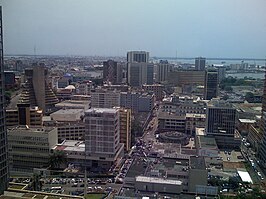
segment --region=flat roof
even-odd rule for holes
[[[51,114],[51,115],[58,114],[75,114],[85,111],[82,109],[61,109],[57,111]]]
[[[206,135],[205,130],[205,128],[195,128],[196,135],[203,135],[201,136]]]
[[[200,118],[206,118],[206,114],[198,114],[190,113],[186,113],[186,117]]]
[[[242,123],[251,123],[252,124],[256,122],[256,120],[248,119],[240,119],[238,120]]]
[[[198,139],[199,146],[201,147],[210,148],[215,149],[213,148],[218,148],[217,145],[216,141],[214,137],[209,137],[202,135],[200,135],[195,138]]]
[[[174,180],[159,178],[151,177],[141,176],[137,176],[136,179],[137,182],[144,182],[149,183],[162,184],[177,185],[182,185],[182,182],[178,180]]]
[[[241,170],[237,170],[237,172],[243,182],[248,182],[253,184],[253,182],[248,172],[246,171]]]
[[[204,157],[200,156],[191,156],[190,159],[190,165],[192,169],[202,169],[202,170],[206,169],[206,166]]]
[[[103,112],[108,113],[116,113],[117,111],[117,109],[109,108],[92,108],[87,110],[86,109],[85,113],[94,113],[92,112],[99,113],[105,113]]]
[[[55,150],[68,151],[85,152],[85,145],[84,141],[67,140],[66,140],[61,143],[62,144],[57,144],[53,149]]]

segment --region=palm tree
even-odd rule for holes
[[[53,150],[51,154],[50,153],[49,162],[50,167],[53,171],[53,169],[60,169],[62,165],[66,163],[67,161],[66,153],[64,151],[58,150]]]

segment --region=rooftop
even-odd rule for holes
[[[151,183],[162,184],[180,185],[182,185],[182,182],[177,180],[173,180],[160,178],[151,177],[141,176],[137,176],[136,179],[136,181],[141,182]]]
[[[206,169],[206,165],[205,162],[204,157],[195,156],[191,156],[190,159],[190,165],[192,169],[199,169],[204,170]]]
[[[84,111],[83,109],[61,109],[57,111],[51,114],[51,115],[58,114],[63,114],[61,115],[70,114],[76,114],[80,113]]]
[[[38,133],[43,132],[43,133],[47,133],[55,129],[55,127],[41,127],[43,126],[37,127],[30,127],[27,125],[23,126],[18,126],[10,128],[8,128],[8,131],[11,132],[25,132],[36,133],[34,132]]]
[[[85,113],[116,113],[117,111],[117,109],[107,108],[92,108],[87,110],[86,109]]]
[[[85,143],[82,141],[66,140],[61,143],[62,144],[57,144],[53,149],[55,150],[68,151],[85,152]]]
[[[204,147],[205,148],[212,148],[212,149],[216,148],[216,149],[218,148],[216,143],[215,138],[211,137],[209,137],[202,135],[198,135],[200,136],[196,136],[197,141],[198,139],[199,146],[200,148]]]

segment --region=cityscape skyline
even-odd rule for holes
[[[170,1],[163,3],[156,1],[138,2],[140,1],[129,2],[117,1],[113,2],[103,1],[99,2],[93,1],[80,1],[76,3],[69,1],[55,1],[51,2],[43,1],[22,1],[13,0],[3,2],[3,7],[5,50],[5,54],[62,55],[88,55],[111,56],[124,56],[126,51],[137,50],[144,50],[152,53],[151,56],[170,57],[195,57],[199,56],[210,57],[241,57],[265,58],[266,43],[264,36],[266,32],[266,24],[262,19],[266,17],[263,9],[265,1],[259,1],[255,4],[248,1],[221,2],[223,1],[211,2],[207,0],[199,2],[195,1],[181,2]]]

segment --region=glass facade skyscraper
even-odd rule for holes
[[[2,16],[2,8],[0,5],[0,194],[4,194],[2,193],[7,189],[8,183],[8,177],[9,177],[8,173],[8,169],[7,142],[7,137],[5,121],[5,102],[4,81],[4,72],[3,51],[3,45]]]

